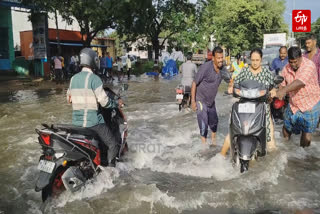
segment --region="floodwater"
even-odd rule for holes
[[[65,89],[30,90],[16,91],[0,95],[0,134],[1,138],[0,157],[0,213],[75,213],[79,214],[102,213],[233,213],[264,213],[289,214],[305,208],[312,209],[314,213],[320,213],[320,156],[319,133],[314,133],[314,140],[309,148],[304,149],[299,147],[299,137],[295,137],[289,142],[282,142],[279,132],[280,127],[276,127],[276,137],[278,150],[251,164],[248,173],[240,174],[239,169],[233,167],[229,159],[224,159],[218,154],[228,129],[229,114],[234,98],[223,96],[222,90],[218,95],[216,103],[219,117],[218,140],[216,149],[201,145],[195,114],[185,110],[178,113],[178,107],[175,103],[175,87],[178,83],[179,79],[154,81],[146,76],[130,80],[128,90],[124,93],[123,98],[127,105],[124,110],[128,118],[129,128],[128,142],[130,151],[126,157],[126,161],[119,163],[115,169],[106,168],[94,181],[78,192],[74,193],[67,192],[46,204],[42,204],[41,193],[33,191],[38,174],[37,166],[41,151],[34,128],[40,128],[42,123],[71,123],[71,106],[66,104]]]

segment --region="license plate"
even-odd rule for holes
[[[53,171],[55,167],[55,163],[53,162],[48,161],[44,160],[40,160],[39,165],[38,163],[38,168],[41,172],[42,171],[49,173],[53,173],[51,172]]]
[[[255,104],[253,103],[240,103],[238,106],[238,112],[241,113],[255,113]]]
[[[177,94],[176,97],[177,100],[182,99],[183,99],[183,94]]]

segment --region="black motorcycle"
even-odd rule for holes
[[[266,153],[266,139],[267,141],[266,130],[266,113],[267,103],[269,96],[269,91],[272,88],[267,88],[265,85],[253,80],[246,80],[238,84],[234,84],[233,96],[240,98],[240,100],[233,104],[230,121],[230,131],[231,153],[233,163],[240,167],[240,171],[241,173],[248,170],[249,166],[249,161],[255,159],[259,156],[264,156]],[[283,77],[279,76],[276,76],[274,81],[276,85],[283,81]]]
[[[42,154],[39,161],[38,168],[40,172],[39,176],[36,182],[35,191],[42,191],[42,200],[45,201],[50,197],[59,195],[63,191],[67,190],[74,192],[84,186],[87,181],[97,176],[100,171],[100,166],[106,165],[107,161],[107,149],[94,131],[86,128],[78,127],[68,124],[58,124],[50,125],[42,124],[43,129],[35,129],[39,136],[38,141],[42,149]],[[126,117],[120,108],[112,109],[99,108],[107,124],[114,133],[119,144],[119,152],[116,159],[120,160],[123,154],[128,151],[127,140],[127,130],[128,132]],[[108,88],[105,88],[110,97],[117,98],[116,94]]]

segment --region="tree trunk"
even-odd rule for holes
[[[156,38],[152,41],[153,48],[155,52],[155,60],[158,61],[159,57],[159,53],[160,49],[159,40],[160,39]]]
[[[91,42],[93,38],[87,34],[86,40],[84,42],[84,47],[90,47],[91,43]]]
[[[60,39],[60,35],[59,31],[58,22],[57,10],[55,10],[55,22],[56,26],[57,38],[58,46],[57,44],[58,50],[58,55],[61,56],[61,50]]]
[[[85,31],[86,37],[85,41],[83,41],[84,45],[84,47],[90,47],[91,43],[91,42],[93,38],[90,32],[89,21],[87,20],[85,20],[84,25],[85,28],[83,30],[84,33]]]

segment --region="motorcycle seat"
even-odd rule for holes
[[[56,124],[52,126],[55,129],[62,130],[72,134],[78,134],[87,136],[91,136],[99,139],[99,138],[98,134],[94,131],[88,128],[81,127],[75,126],[71,124]]]

